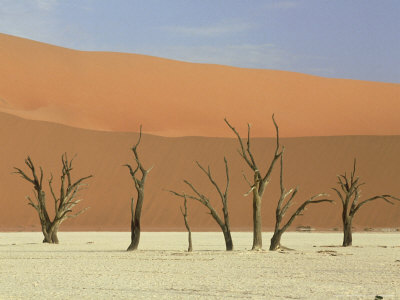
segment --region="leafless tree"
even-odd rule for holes
[[[342,217],[344,236],[343,242],[342,246],[347,247],[352,245],[352,223],[354,216],[359,209],[364,205],[369,202],[376,200],[381,199],[387,202],[387,203],[394,204],[391,200],[400,200],[400,199],[388,194],[378,195],[372,197],[359,202],[359,199],[361,195],[361,191],[360,187],[366,183],[360,183],[360,180],[358,176],[356,178],[356,159],[354,159],[353,169],[350,174],[349,178],[345,172],[344,175],[337,175],[338,183],[340,190],[337,188],[331,188],[336,192],[340,199],[343,207],[342,213]]]
[[[281,237],[283,233],[287,230],[297,216],[301,215],[304,210],[305,210],[307,205],[311,204],[315,204],[325,202],[333,202],[333,200],[325,199],[319,199],[317,198],[329,196],[323,193],[315,195],[310,198],[301,204],[288,220],[285,225],[281,227],[280,225],[285,214],[289,208],[292,204],[292,202],[298,191],[298,186],[294,189],[286,190],[283,184],[283,149],[282,154],[280,158],[280,197],[277,205],[276,212],[276,220],[274,233],[271,239],[270,248],[269,250],[278,250],[279,248],[283,248],[280,243]],[[285,198],[289,198],[288,199],[285,204]]]
[[[209,198],[203,194],[198,191],[189,181],[185,180],[184,179],[184,183],[193,191],[194,195],[188,195],[184,193],[178,193],[173,191],[169,191],[179,197],[192,199],[198,201],[208,208],[211,215],[220,227],[223,233],[225,241],[227,251],[233,250],[233,243],[231,235],[229,218],[228,207],[228,200],[229,178],[229,173],[228,164],[226,158],[224,158],[226,178],[226,187],[223,193],[220,188],[212,176],[211,172],[210,167],[206,170],[200,163],[196,161],[196,163],[201,170],[206,174],[209,180],[215,188],[222,202],[223,220],[219,215],[212,205]]]
[[[275,122],[274,115],[271,116],[276,130],[276,146],[272,160],[264,176],[262,175],[257,165],[250,147],[250,126],[248,123],[247,143],[246,148],[241,137],[235,128],[225,119],[226,123],[235,134],[239,142],[240,148],[238,151],[241,156],[253,172],[253,184],[245,177],[245,178],[251,189],[246,195],[250,194],[252,191],[253,197],[253,243],[252,250],[262,250],[262,227],[261,210],[262,200],[266,187],[270,181],[270,179],[274,165],[282,154],[279,139],[279,129],[277,123]]]
[[[191,231],[187,218],[188,214],[187,203],[187,198],[185,194],[184,195],[184,210],[180,207],[182,215],[184,219],[185,227],[187,228],[188,234],[188,252],[192,252],[193,251],[192,242],[192,238]]]
[[[145,182],[148,174],[152,168],[146,170],[143,166],[138,154],[137,149],[140,143],[142,135],[142,126],[140,126],[140,131],[138,140],[136,144],[131,149],[133,153],[136,164],[136,168],[134,170],[130,164],[123,165],[128,167],[131,177],[134,182],[134,184],[137,194],[136,206],[135,206],[133,196],[131,199],[131,243],[126,251],[132,251],[137,249],[139,244],[140,238],[141,229],[140,224],[141,214],[144,198],[144,192]]]
[[[43,171],[41,167],[39,169],[41,174],[37,174],[34,164],[29,156],[25,159],[25,163],[31,171],[31,176],[27,175],[22,169],[15,168],[15,173],[20,175],[24,179],[33,184],[35,199],[33,199],[29,196],[27,196],[28,204],[32,206],[38,213],[44,237],[43,243],[59,243],[58,236],[57,236],[59,228],[62,222],[69,218],[76,217],[86,211],[89,208],[85,208],[72,215],[72,208],[82,200],[76,198],[77,194],[85,184],[83,182],[93,176],[91,175],[81,178],[74,182],[72,181],[71,176],[73,158],[69,161],[66,152],[62,156],[62,171],[59,196],[56,195],[53,189],[53,175],[48,181],[51,194],[54,201],[55,214],[52,221],[47,210],[45,193],[43,189]]]

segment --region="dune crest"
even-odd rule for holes
[[[358,158],[359,174],[367,184],[363,189],[364,196],[386,193],[400,196],[398,181],[400,170],[400,121],[397,113],[400,85],[326,78],[281,71],[244,69],[223,66],[187,63],[134,54],[77,51],[19,38],[0,34],[0,135],[3,142],[0,148],[0,230],[39,230],[38,216],[25,200],[32,187],[12,173],[14,167],[23,167],[26,156],[30,155],[37,166],[43,166],[46,181],[52,172],[57,177],[60,171],[62,153],[77,154],[74,176],[95,175],[89,187],[82,195],[82,207],[92,207],[84,215],[64,223],[61,230],[129,230],[131,196],[135,194],[128,171],[121,166],[133,160],[129,149],[136,141],[139,124],[143,124],[144,136],[139,150],[146,166],[155,165],[147,180],[142,229],[156,231],[185,230],[179,208],[181,201],[168,193],[166,189],[181,191],[186,188],[182,180],[187,179],[215,201],[215,208],[220,210],[220,204],[209,181],[193,163],[196,159],[205,166],[210,165],[216,180],[225,182],[223,156],[227,157],[231,171],[230,210],[232,231],[251,230],[251,199],[242,195],[249,190],[241,175],[249,170],[236,151],[238,144],[223,120],[225,116],[244,136],[250,121],[254,138],[252,148],[259,165],[270,161],[275,145],[271,114],[275,113],[285,148],[285,185],[291,187],[300,186],[299,202],[316,193],[327,192],[335,185],[336,175],[351,169],[354,156]],[[368,227],[400,227],[400,207],[377,202],[362,208],[353,223],[359,230]],[[292,228],[302,225],[322,229],[340,228],[340,202],[335,205],[323,204],[308,209],[304,216],[297,219]],[[263,229],[271,229],[274,223],[274,211],[279,192],[277,167],[263,201]],[[189,212],[192,230],[219,230],[200,203],[190,203]]]
[[[348,135],[400,135],[400,122],[396,109],[400,96],[400,85],[396,84],[325,78],[290,72],[236,68],[224,66],[188,63],[135,54],[76,51],[16,37],[0,34],[0,111],[33,120],[49,121],[81,128],[108,131],[135,132],[140,124],[144,124],[145,132],[163,136],[205,136],[232,137],[231,133],[222,121],[225,116],[242,131],[246,129],[246,122],[252,123],[254,136],[274,136],[274,131],[270,126],[270,114],[275,113],[278,117],[282,135],[286,137]]]

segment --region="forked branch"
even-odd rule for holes
[[[224,119],[229,128],[231,129],[237,138],[240,147],[238,151],[241,156],[252,171],[253,179],[253,183],[250,182],[244,174],[245,181],[249,184],[250,190],[244,195],[246,196],[252,193],[253,197],[253,243],[252,250],[257,251],[262,249],[262,227],[261,208],[263,195],[272,175],[272,171],[277,161],[282,154],[279,135],[279,129],[273,114],[272,119],[276,133],[276,145],[272,160],[264,175],[261,172],[256,163],[256,160],[252,151],[251,144],[251,127],[248,123],[247,130],[247,139],[246,146],[237,130],[230,124],[226,118]]]
[[[169,190],[169,192],[179,197],[183,198],[185,202],[189,199],[195,200],[207,207],[211,215],[220,227],[224,234],[226,245],[227,250],[233,250],[233,245],[231,237],[228,207],[229,174],[228,162],[224,156],[225,171],[226,177],[226,185],[223,191],[216,182],[212,175],[210,167],[204,168],[200,163],[196,161],[197,165],[200,169],[208,178],[210,182],[214,187],[218,194],[222,202],[223,220],[219,215],[212,205],[210,200],[207,196],[200,192],[198,190],[190,181],[184,180],[184,183],[189,187],[192,192],[192,194],[181,193]]]
[[[294,199],[298,191],[298,187],[291,189],[287,192],[283,182],[283,156],[284,148],[280,157],[280,191],[281,189],[280,197],[277,204],[276,213],[276,220],[274,234],[271,239],[270,250],[276,250],[281,248],[280,241],[282,235],[289,227],[293,222],[297,216],[301,215],[308,205],[312,204],[316,204],[326,202],[332,203],[334,201],[326,198],[319,199],[317,198],[323,197],[327,197],[328,195],[324,193],[321,193],[313,196],[302,203],[290,217],[286,223],[281,227],[281,223],[287,211],[291,206]]]
[[[18,168],[15,168],[17,174],[27,181],[33,184],[35,197],[33,201],[31,197],[27,196],[28,204],[34,208],[38,213],[44,237],[44,242],[49,243],[58,243],[57,231],[60,225],[65,219],[77,217],[88,209],[85,208],[75,213],[72,213],[73,208],[81,201],[80,199],[76,200],[77,193],[85,186],[84,181],[92,177],[92,175],[81,178],[74,182],[71,180],[72,163],[73,159],[69,160],[65,152],[62,156],[62,170],[60,180],[60,193],[58,197],[53,187],[53,174],[48,181],[50,192],[54,202],[54,210],[55,212],[53,220],[50,219],[46,206],[46,197],[43,187],[43,171],[40,166],[40,176],[36,175],[36,170],[34,164],[29,156],[25,159],[25,163],[31,171],[32,176],[27,175],[25,172]]]
[[[360,187],[366,183],[360,183],[360,180],[358,176],[356,176],[356,159],[354,159],[353,168],[349,177],[346,173],[337,176],[339,188],[333,187],[332,190],[334,190],[340,199],[342,204],[342,217],[344,237],[343,240],[343,246],[352,246],[352,221],[357,211],[364,205],[370,202],[381,199],[390,204],[394,204],[393,200],[400,201],[400,199],[394,196],[387,194],[377,195],[364,200],[360,202],[359,201],[361,195],[361,191]]]
[[[144,167],[138,153],[138,148],[140,144],[142,137],[142,126],[140,125],[139,137],[135,145],[131,148],[134,158],[136,165],[134,169],[130,164],[123,165],[128,168],[131,177],[134,183],[135,188],[137,193],[136,204],[134,206],[134,199],[132,196],[131,201],[131,243],[127,250],[129,251],[136,250],[138,247],[140,239],[141,225],[140,227],[141,212],[143,204],[144,198],[144,190],[146,179],[148,174],[152,168],[146,169]]]

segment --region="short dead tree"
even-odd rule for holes
[[[53,220],[49,216],[46,205],[46,196],[43,187],[43,171],[41,167],[39,169],[41,174],[38,174],[32,161],[29,156],[25,159],[25,163],[28,167],[32,175],[30,176],[20,169],[15,167],[15,173],[20,175],[24,179],[34,185],[34,192],[35,198],[33,201],[31,197],[27,196],[28,204],[32,206],[37,212],[39,217],[44,238],[43,243],[59,243],[57,234],[58,234],[59,227],[66,219],[76,217],[85,212],[89,208],[85,208],[75,213],[72,213],[72,208],[82,200],[76,198],[78,192],[85,186],[84,181],[92,177],[92,175],[86,176],[74,181],[71,178],[72,165],[73,159],[69,160],[65,152],[62,156],[62,173],[60,179],[60,192],[57,197],[53,189],[53,175],[48,181],[51,194],[54,202],[55,212]]]
[[[146,170],[143,166],[140,160],[137,149],[141,141],[142,133],[142,126],[140,126],[139,138],[136,144],[131,149],[133,153],[136,164],[136,168],[134,170],[130,164],[123,165],[128,167],[131,177],[134,183],[135,188],[137,192],[136,206],[135,206],[133,196],[131,199],[131,243],[126,251],[132,251],[137,249],[139,244],[140,239],[141,227],[140,222],[142,209],[144,198],[144,192],[145,182],[148,174],[152,168]]]
[[[184,208],[183,210],[181,206],[180,208],[181,212],[184,219],[185,226],[188,232],[188,252],[192,252],[193,251],[192,242],[192,238],[191,231],[187,218],[188,214],[187,203],[187,198],[185,194],[183,194],[184,198]]]
[[[281,238],[283,234],[289,227],[297,216],[301,215],[304,210],[305,210],[307,205],[311,204],[315,204],[325,202],[333,202],[333,200],[325,199],[319,199],[317,198],[329,196],[323,193],[315,195],[310,198],[301,204],[288,220],[285,225],[281,227],[281,223],[284,216],[287,211],[292,204],[292,202],[298,191],[298,186],[294,189],[286,190],[283,184],[283,149],[282,154],[280,158],[280,197],[277,205],[276,212],[276,220],[274,233],[272,237],[269,250],[274,251],[284,247],[280,245]],[[285,204],[285,198],[289,198],[288,199]]]
[[[341,189],[335,188],[331,188],[336,192],[340,199],[343,207],[342,214],[342,218],[344,237],[342,247],[352,246],[352,223],[354,216],[362,206],[369,202],[376,200],[381,199],[387,202],[387,203],[394,204],[391,200],[400,200],[400,199],[388,194],[378,195],[372,197],[359,202],[359,199],[361,195],[361,191],[360,187],[366,183],[360,183],[360,180],[358,176],[356,178],[356,158],[354,161],[353,169],[350,174],[350,178],[345,172],[344,175],[337,175],[338,180],[338,184]]]
[[[262,250],[262,225],[261,210],[262,200],[266,187],[270,181],[270,179],[274,165],[282,154],[282,153],[279,141],[279,129],[277,123],[275,122],[274,115],[271,116],[276,130],[276,146],[271,163],[266,171],[265,175],[261,175],[260,170],[257,165],[250,147],[250,126],[248,123],[247,145],[245,148],[242,138],[233,126],[225,119],[226,123],[235,134],[239,142],[240,148],[238,151],[248,166],[249,166],[253,173],[253,184],[245,177],[246,180],[250,187],[250,189],[246,196],[252,192],[253,196],[253,243],[252,250]]]
[[[228,207],[228,200],[229,178],[229,173],[228,164],[226,158],[224,158],[226,178],[226,187],[223,193],[220,188],[212,176],[211,172],[210,167],[206,170],[200,163],[196,161],[196,163],[201,170],[206,174],[209,180],[215,188],[222,202],[223,220],[219,215],[212,205],[209,198],[203,194],[198,191],[189,181],[185,180],[184,179],[184,183],[193,191],[194,195],[190,195],[183,193],[179,193],[170,190],[171,193],[177,196],[194,200],[198,201],[205,206],[209,210],[211,215],[220,227],[223,233],[225,241],[227,251],[233,250],[233,243],[231,235],[229,218]]]

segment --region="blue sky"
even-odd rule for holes
[[[144,54],[186,61],[229,65],[241,67],[287,70],[329,77],[368,80],[400,83],[400,0],[241,0],[196,0],[62,0],[0,0],[0,32],[81,50],[126,52]]]

